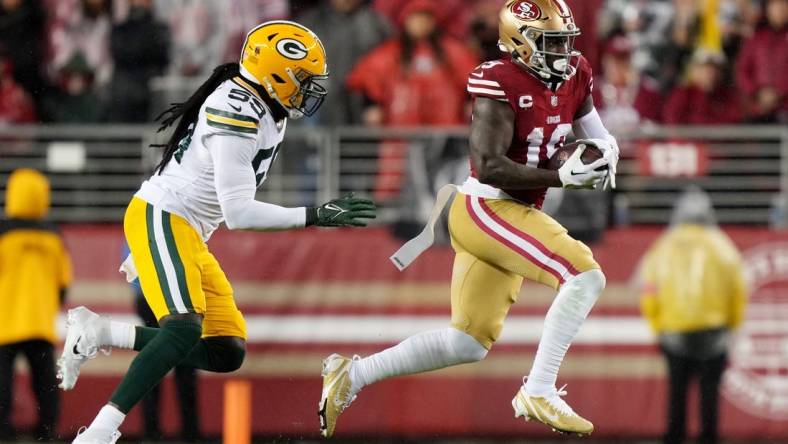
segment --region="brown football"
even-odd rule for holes
[[[566,144],[556,150],[553,156],[548,161],[547,168],[553,170],[558,170],[572,154],[581,144],[577,142]],[[596,146],[588,145],[582,155],[581,159],[584,164],[589,164],[603,157],[602,152]],[[607,165],[596,169],[602,171],[607,170]]]

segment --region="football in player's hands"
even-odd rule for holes
[[[593,145],[576,142],[566,144],[556,150],[555,154],[548,160],[547,169],[556,170],[560,169],[569,157],[582,145],[586,145],[586,148],[581,157],[583,164],[588,165],[603,157],[603,153],[600,149]],[[607,164],[596,169],[598,171],[604,171],[608,169]]]

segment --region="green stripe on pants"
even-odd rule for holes
[[[167,212],[162,212],[162,226],[169,254],[175,270],[179,289],[183,304],[189,312],[193,312],[194,308],[189,293],[186,279],[184,266],[179,254],[172,230],[171,223],[171,214]]]
[[[154,209],[152,205],[146,203],[146,223],[149,247],[156,271],[160,287],[164,296],[166,304],[171,314],[177,314],[178,312],[173,302],[165,271],[160,256],[155,234],[153,213]]]

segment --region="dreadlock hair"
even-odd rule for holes
[[[155,171],[160,175],[178,149],[180,142],[187,134],[191,125],[196,122],[201,107],[210,94],[222,83],[227,80],[239,75],[239,63],[228,63],[216,67],[210,77],[184,102],[171,104],[170,108],[161,113],[156,119],[161,125],[157,132],[163,132],[178,121],[177,126],[166,144],[152,144],[151,147],[164,149],[162,158]]]

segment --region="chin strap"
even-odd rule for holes
[[[252,83],[253,87],[256,87],[264,101],[273,114],[274,120],[278,122],[288,117],[295,119],[302,117],[303,116],[293,117],[291,113],[292,111],[281,103],[268,79],[263,78],[265,86]]]

